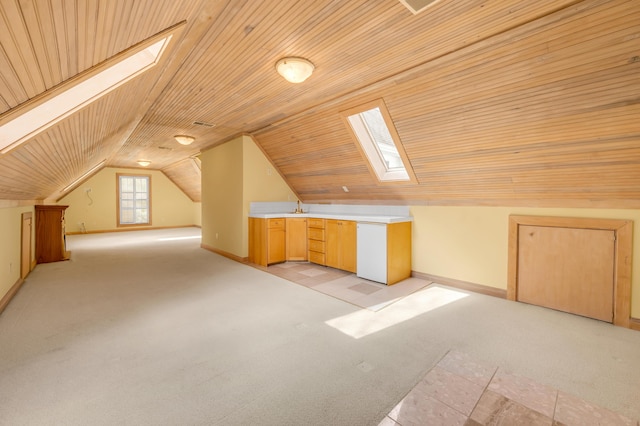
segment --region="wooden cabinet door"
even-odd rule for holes
[[[325,229],[325,235],[326,241],[325,250],[326,266],[335,268],[339,268],[340,265],[339,260],[339,229],[337,220],[326,220]]]
[[[307,218],[286,218],[286,261],[306,261],[308,257],[307,256]]]
[[[356,222],[352,221],[336,220],[327,220],[325,229],[326,233],[326,265],[332,267],[352,272],[356,272]]]
[[[353,221],[340,221],[339,225],[340,235],[340,269],[355,273],[356,271],[356,257],[357,259],[356,244],[357,224]]]
[[[267,263],[270,264],[284,262],[286,259],[286,254],[285,249],[286,245],[285,236],[285,230],[277,228],[268,228],[268,256]]]

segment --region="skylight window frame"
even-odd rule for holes
[[[392,119],[382,99],[378,99],[344,111],[340,113],[359,151],[362,155],[371,173],[377,180],[379,184],[399,184],[418,183],[412,167],[400,139]],[[378,107],[390,136],[403,164],[404,170],[389,169],[386,165],[385,160],[377,143],[375,142],[370,129],[364,124],[364,120],[360,114]],[[349,117],[356,116],[361,120],[363,125],[354,124]],[[359,127],[364,127],[367,136],[363,133],[363,129]]]
[[[184,28],[185,22],[183,21],[121,52],[65,81],[37,96],[10,110],[5,114],[0,116],[0,132],[7,140],[0,139],[0,157],[6,154],[84,107],[128,82],[168,58],[164,54],[171,43],[175,41],[179,32]],[[149,49],[155,46],[161,42],[153,61],[93,94],[79,101],[70,102],[71,106],[67,108],[62,108],[55,102],[62,96],[81,85],[85,85],[93,79],[100,78],[104,72],[119,66],[139,54],[150,54]],[[40,111],[45,118],[32,117]]]

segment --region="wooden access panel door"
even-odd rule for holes
[[[520,225],[518,233],[517,300],[609,322],[613,322],[614,285],[615,233],[609,230],[535,226]]]

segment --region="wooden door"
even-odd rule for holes
[[[22,214],[21,243],[21,271],[20,275],[21,279],[25,279],[30,272],[31,268],[31,252],[32,230],[32,212]]]
[[[305,261],[308,259],[307,254],[307,218],[286,218],[286,261]]]
[[[609,322],[613,322],[615,234],[613,230],[586,229],[521,225],[519,229],[518,246],[517,300]]]

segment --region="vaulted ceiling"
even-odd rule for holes
[[[57,2],[41,0],[2,0],[0,10],[0,127],[120,54],[167,30],[174,35],[157,65],[68,116],[0,156],[0,200],[55,200],[64,195],[63,189],[94,167],[138,167],[136,160],[148,159],[194,200],[200,200],[200,174],[194,158],[201,151],[244,133],[251,135],[299,197],[306,202],[386,202],[390,203],[573,206],[640,208],[640,2],[635,0],[437,1],[416,15],[397,0],[264,0],[72,0]],[[347,129],[339,112],[380,98],[386,104],[418,182],[379,184]],[[314,62],[316,72],[304,83],[289,84],[275,72],[274,64],[284,56],[302,56]],[[172,137],[180,133],[197,137],[190,146],[178,145]]]

